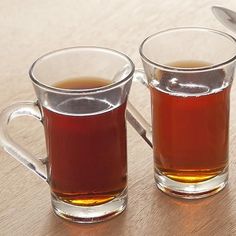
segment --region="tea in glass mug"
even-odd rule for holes
[[[149,89],[151,101],[152,125],[148,125],[140,113],[129,103],[128,118],[137,130],[137,123],[139,123],[138,131],[142,130],[142,135],[153,148],[154,170],[155,181],[158,188],[169,195],[191,199],[209,196],[223,189],[228,180],[229,119],[230,109],[230,91],[234,75],[236,54],[236,42],[233,37],[225,33],[211,29],[186,27],[188,28],[176,28],[160,32],[146,38],[140,46],[140,53],[145,73],[140,73],[136,78]]]
[[[127,56],[119,52],[109,49],[94,47],[77,47],[59,50],[49,53],[39,58],[32,66],[29,74],[34,87],[37,98],[37,102],[22,102],[10,106],[3,111],[0,116],[0,143],[4,150],[37,174],[50,185],[51,199],[54,212],[61,217],[75,222],[88,223],[103,221],[123,212],[127,205],[127,153],[126,122],[125,117],[126,105],[134,71],[134,64]],[[44,125],[47,153],[47,157],[42,160],[38,160],[13,141],[7,133],[7,126],[10,121],[19,116],[31,116],[39,120]]]

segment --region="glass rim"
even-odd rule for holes
[[[228,59],[223,61],[224,62],[214,64],[212,65],[201,67],[187,68],[183,68],[165,65],[165,64],[158,63],[150,59],[146,56],[145,56],[143,51],[144,47],[145,44],[151,39],[159,35],[166,33],[177,31],[182,31],[186,30],[186,31],[190,30],[195,31],[199,31],[210,32],[215,34],[220,35],[231,41],[235,43],[235,49],[236,47],[236,38],[235,38],[231,35],[225,32],[218,30],[209,28],[201,27],[174,27],[176,28],[171,28],[164,30],[158,32],[151,35],[150,35],[143,40],[139,48],[139,52],[142,59],[153,66],[161,68],[167,71],[174,72],[190,72],[206,71],[213,70],[219,68],[236,60],[236,54]]]
[[[106,91],[118,87],[123,83],[129,80],[133,75],[135,70],[135,66],[132,60],[125,54],[116,50],[108,48],[103,47],[91,46],[76,46],[74,47],[68,47],[55,50],[49,52],[44,54],[34,61],[29,70],[29,75],[33,83],[41,88],[58,93],[64,94],[68,94],[95,93]],[[124,59],[130,64],[131,68],[131,69],[128,75],[123,78],[123,79],[113,83],[109,84],[108,85],[96,88],[82,89],[68,89],[58,88],[39,81],[33,73],[36,65],[43,60],[60,53],[73,51],[75,50],[84,50],[97,51],[111,53]]]

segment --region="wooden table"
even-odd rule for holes
[[[139,45],[146,36],[164,29],[180,26],[203,26],[227,31],[212,15],[210,8],[213,4],[222,4],[226,7],[236,10],[236,4],[235,0],[222,1],[200,0],[170,0],[166,1],[156,0],[119,0],[115,1],[99,0],[42,1],[30,0],[0,0],[0,7],[0,96],[0,109],[14,102],[24,100],[35,100],[34,94],[31,83],[28,77],[28,70],[32,62],[38,57],[46,52],[61,48],[80,45],[94,45],[112,48],[123,52],[130,56],[138,68],[141,66],[138,50]],[[70,223],[55,216],[52,211],[50,201],[49,187],[35,175],[26,169],[15,160],[1,150],[0,155],[0,235],[27,235],[39,236],[54,235],[148,235],[236,235],[236,163],[236,98],[236,85],[232,87],[231,106],[230,149],[230,177],[228,186],[221,192],[212,197],[200,200],[188,201],[170,197],[157,190],[153,177],[153,168],[152,151],[128,124],[129,201],[127,210],[121,215],[107,222],[90,225],[85,225]],[[43,130],[40,123],[30,118],[20,118],[10,126],[10,132],[15,139],[38,157],[45,157],[45,150]],[[131,96],[137,107],[145,107],[144,115],[149,117],[149,95],[134,86]]]

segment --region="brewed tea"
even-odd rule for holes
[[[72,115],[51,110],[43,106],[45,130],[49,161],[49,168],[50,183],[53,194],[62,200],[69,203],[82,206],[89,206],[101,204],[110,201],[122,192],[126,188],[127,180],[127,158],[126,135],[125,108],[127,104],[124,103],[117,107],[104,100],[97,99],[93,100],[89,99],[86,96],[82,98],[77,98],[67,101],[66,105],[72,109],[76,110],[79,115]],[[53,85],[54,87],[66,89],[87,89],[96,88],[109,85],[110,81],[98,78],[92,78],[86,77],[84,78],[69,79]]]
[[[225,74],[223,70],[219,69],[200,73],[188,72],[179,73],[157,71],[157,80],[150,86],[151,92],[152,106],[153,128],[154,159],[156,172],[160,171],[163,174],[176,181],[191,183],[195,183],[207,180],[217,175],[227,168],[228,162],[228,147],[229,109],[229,100],[230,86],[224,82],[224,78]],[[171,64],[171,66],[182,68],[192,68],[209,66],[209,64],[202,62],[194,61],[186,62],[184,61]]]

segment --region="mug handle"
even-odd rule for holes
[[[35,102],[22,102],[11,105],[3,110],[0,115],[0,146],[8,153],[44,180],[47,181],[47,175],[46,166],[47,158],[43,159],[37,159],[31,154],[19,145],[12,140],[8,133],[7,128],[8,124],[14,119],[21,116],[30,116],[35,118],[42,123],[42,114],[39,105]]]
[[[152,140],[152,127],[140,113],[128,100],[127,106],[126,115],[127,120],[138,133],[146,142],[151,148],[153,147]],[[146,87],[147,89],[148,87],[148,82],[145,75],[144,71],[141,69],[136,69],[134,74],[134,78],[133,81],[136,82],[136,81],[140,83]]]

